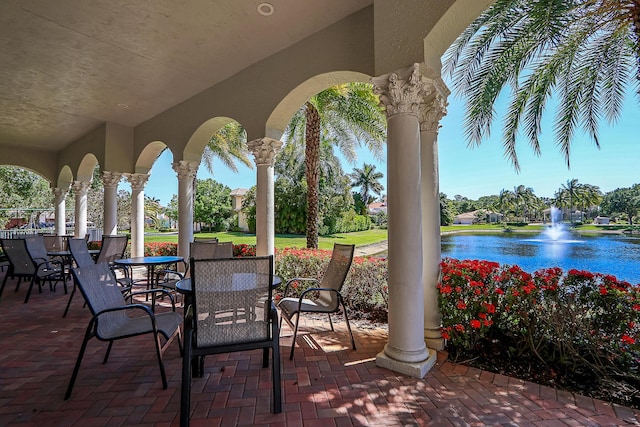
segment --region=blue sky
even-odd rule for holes
[[[577,133],[572,146],[571,167],[568,171],[563,157],[553,141],[552,122],[555,112],[551,106],[545,113],[541,138],[542,156],[536,157],[524,138],[518,140],[517,151],[521,166],[519,175],[515,172],[509,160],[504,157],[500,137],[502,132],[501,107],[498,107],[491,137],[486,139],[479,147],[468,148],[463,132],[464,103],[452,94],[449,98],[448,114],[442,119],[438,140],[439,145],[440,191],[452,198],[458,194],[473,199],[486,195],[498,194],[503,189],[511,190],[521,184],[532,188],[538,197],[551,197],[568,180],[575,178],[581,183],[596,185],[604,192],[640,183],[640,108],[631,93],[627,98],[622,116],[615,125],[609,126],[604,120],[600,125],[600,149],[585,135]],[[145,194],[159,199],[163,206],[167,205],[173,194],[177,194],[177,176],[171,167],[172,157],[167,150],[155,163],[145,190]],[[237,174],[231,171],[216,160],[212,176],[201,164],[198,174],[199,179],[211,178],[232,188],[248,188],[256,184],[256,171],[239,164]],[[386,163],[377,161],[365,149],[358,150],[358,160],[354,166],[343,161],[343,169],[348,173],[355,167],[361,168],[364,162],[375,164],[378,170],[385,174],[383,181],[386,190]],[[120,184],[125,189],[130,190],[126,184]]]

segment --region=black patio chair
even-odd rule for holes
[[[65,400],[70,397],[88,341],[94,337],[101,341],[108,341],[108,346],[103,363],[107,362],[114,341],[140,335],[152,334],[162,380],[163,388],[167,389],[167,380],[162,355],[171,342],[177,337],[181,355],[183,351],[181,343],[180,325],[183,319],[181,315],[175,311],[175,305],[171,299],[173,310],[161,313],[154,313],[151,307],[141,303],[129,304],[125,301],[114,274],[106,262],[81,267],[73,268],[72,273],[90,309],[92,316],[87,327],[65,396]],[[148,291],[141,291],[133,294],[158,293],[166,293],[166,290],[153,289]],[[164,337],[165,343],[161,345],[160,336]]]
[[[27,303],[30,297],[34,284],[36,284],[40,293],[42,292],[42,283],[48,281],[50,286],[50,290],[55,291],[54,282],[64,281],[64,271],[59,261],[51,261],[46,254],[46,249],[44,256],[39,256],[38,251],[34,249],[33,256],[28,248],[26,239],[1,239],[0,241],[3,251],[9,262],[9,266],[2,283],[0,287],[0,297],[9,278],[18,278],[15,290],[17,292],[23,279],[29,279],[29,287],[23,303]],[[66,283],[65,284],[65,293],[67,292]]]
[[[233,258],[233,246],[232,242],[218,243],[217,239],[212,239],[206,240],[200,239],[190,243],[190,258],[198,260],[220,258]],[[185,267],[183,272],[169,269],[160,270],[156,274],[156,278],[155,282],[158,287],[164,288],[173,291],[175,297],[179,296],[176,290],[176,284],[181,280],[188,276],[189,263],[186,260],[184,263]]]
[[[205,355],[225,353],[257,349],[263,349],[263,367],[267,367],[269,362],[268,354],[270,348],[272,357],[273,413],[281,412],[281,388],[279,346],[279,335],[277,311],[272,302],[273,256],[261,257],[196,260],[192,258],[190,264],[192,295],[189,305],[185,309],[185,338],[182,371],[180,426],[189,426],[190,412],[191,386],[193,365],[198,366]],[[201,364],[197,374],[202,375],[203,368]]]
[[[95,263],[107,262],[116,275],[118,282],[121,286],[124,293],[131,291],[133,284],[134,286],[133,274],[128,267],[115,265],[114,261],[123,258],[128,244],[128,236],[124,235],[103,235],[101,245],[100,251],[96,259]]]
[[[342,308],[354,351],[356,347],[341,291],[352,262],[355,245],[334,244],[332,255],[329,264],[320,281],[314,278],[293,278],[287,281],[282,298],[278,304],[281,315],[281,323],[283,318],[294,330],[293,338],[290,355],[290,359],[293,359],[294,351],[300,316],[303,313],[327,313],[331,328],[334,332],[334,328],[331,317],[331,313],[338,313]],[[316,282],[318,286],[305,289],[298,297],[286,297],[292,283],[298,282]],[[295,316],[295,323],[291,320]]]
[[[88,249],[87,242],[84,238],[70,238],[67,243],[69,252],[70,252],[72,260],[76,267],[84,267],[94,265],[95,262]],[[77,287],[77,283],[74,279],[73,287],[69,297],[69,299],[64,312],[63,317],[66,317],[72,300],[75,294]]]

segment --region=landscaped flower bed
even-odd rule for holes
[[[473,359],[473,364],[493,370],[513,375],[519,372],[528,379],[563,387],[630,406],[640,407],[640,374],[638,370],[640,362],[640,287],[618,280],[613,276],[574,270],[565,273],[559,268],[542,269],[531,274],[523,271],[517,266],[501,265],[486,261],[445,259],[442,263],[442,280],[439,286],[439,302],[442,315],[442,332],[452,359],[459,361]]]

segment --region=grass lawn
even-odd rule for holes
[[[374,229],[366,231],[331,235],[319,237],[319,249],[332,249],[334,243],[354,244],[360,246],[381,242],[387,240],[387,230]],[[216,233],[196,233],[196,237],[216,237],[222,242],[231,241],[235,244],[241,244],[256,245],[256,235],[239,232],[218,232]],[[500,224],[475,224],[471,225],[454,225],[441,227],[441,233],[483,231],[504,231],[504,226]],[[306,237],[302,235],[275,234],[275,246],[279,249],[291,247],[306,248]],[[145,242],[172,242],[177,243],[178,237],[177,233],[154,233],[145,235]],[[509,228],[514,232],[535,232],[540,231],[549,224],[536,224]],[[587,224],[576,228],[577,231],[592,232],[600,232],[614,228],[609,226],[599,226]]]
[[[383,241],[387,239],[387,230],[374,229],[368,231],[320,236],[319,241],[319,249],[332,249],[334,243],[354,244],[357,246],[362,246]],[[195,236],[200,237],[216,237],[222,242],[231,241],[235,244],[243,244],[256,245],[256,235],[239,232],[218,232],[216,233],[196,233]],[[294,247],[302,248],[306,247],[306,237],[302,235],[275,234],[275,246],[279,249]],[[178,235],[174,233],[154,233],[145,235],[145,242],[172,242],[177,243],[178,239]]]

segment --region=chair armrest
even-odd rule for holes
[[[283,292],[283,298],[286,297],[289,288],[291,283],[296,282],[318,282],[318,279],[312,278],[308,278],[296,277],[298,278],[293,278],[288,280],[286,283],[285,288]]]
[[[156,272],[156,283],[160,283],[160,279],[161,275],[174,274],[180,278],[176,280],[180,280],[184,279],[184,274],[175,270],[165,269],[161,270]],[[166,278],[165,281],[167,281]]]
[[[300,310],[302,305],[303,299],[306,294],[311,292],[326,291],[332,292],[336,293],[339,300],[340,302],[342,299],[342,297],[339,291],[335,289],[331,288],[309,288],[302,292],[303,293],[299,296],[299,300],[298,309]]]
[[[151,317],[155,323],[155,316],[151,309],[147,306],[143,304],[136,303],[118,307],[114,307],[102,310],[96,313],[93,317],[94,320],[97,320],[99,316],[106,313],[113,312],[131,310],[142,310]]]
[[[139,295],[152,294],[153,298],[155,298],[155,294],[159,293],[166,294],[170,298],[172,306],[172,310],[175,311],[175,302],[172,294],[166,289],[156,288],[152,288],[152,289],[133,292],[131,292],[131,298],[135,295]]]

